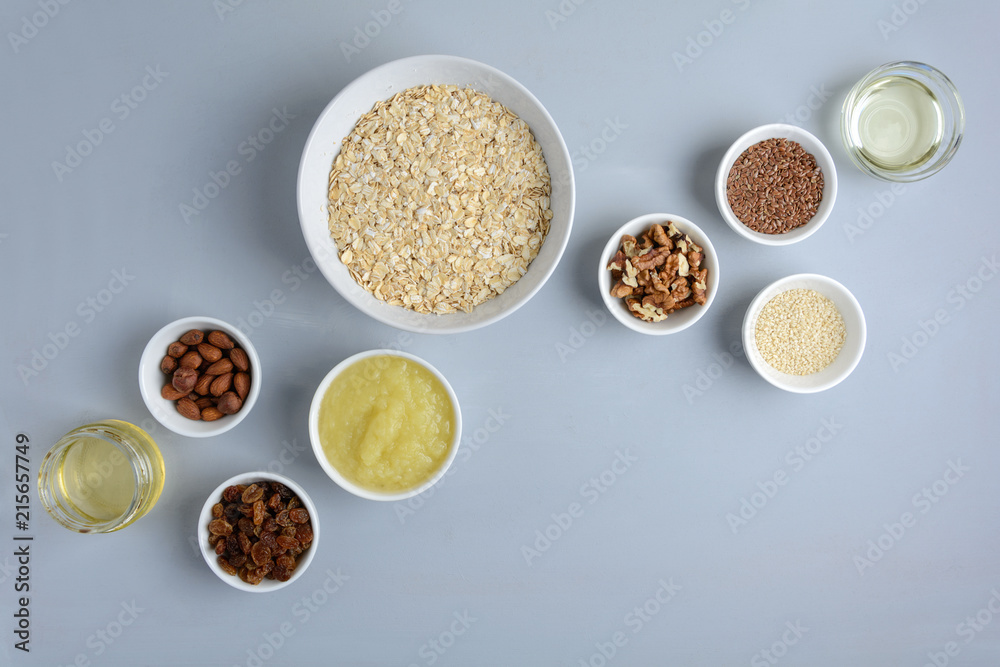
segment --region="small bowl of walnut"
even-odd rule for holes
[[[670,214],[656,213],[640,216],[625,224],[613,234],[602,252],[598,273],[598,281],[603,301],[613,316],[626,327],[643,334],[664,335],[679,332],[691,326],[707,312],[716,295],[719,278],[718,259],[714,248],[706,234],[694,223],[682,217]]]
[[[270,592],[287,586],[303,574],[311,562],[316,551],[320,533],[317,511],[311,499],[297,483],[282,475],[264,472],[250,472],[231,477],[211,492],[198,518],[197,537],[200,551],[213,572],[226,583],[241,590],[252,592]]]

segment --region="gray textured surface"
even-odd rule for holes
[[[529,3],[245,2],[225,12],[222,4],[16,1],[1,10],[4,141],[0,267],[3,282],[0,542],[0,662],[14,664],[176,665],[602,664],[621,634],[609,664],[738,665],[1000,664],[1000,583],[997,487],[997,297],[994,262],[1000,239],[992,197],[998,138],[997,5],[988,2],[700,3],[561,3]],[[467,56],[494,65],[522,82],[548,107],[575,156],[578,196],[574,234],[555,276],[525,308],[486,329],[445,338],[402,334],[359,315],[317,273],[297,275],[307,257],[295,210],[295,174],[303,142],[317,114],[342,86],[371,67],[402,56],[437,52]],[[14,650],[14,434],[29,434],[33,474],[47,447],[66,430],[93,418],[149,419],[136,388],[136,364],[147,338],[167,321],[193,313],[260,323],[252,333],[269,375],[258,405],[243,425],[220,437],[201,442],[154,431],[168,465],[168,485],[152,514],[117,535],[77,536],[56,526],[32,498],[31,654]],[[397,506],[361,501],[332,486],[305,447],[307,401],[326,370],[354,351],[396,344],[427,359],[447,375],[461,398],[469,441],[451,476],[421,503]],[[965,143],[948,169],[894,193],[851,166],[833,130],[846,87],[876,65],[896,59],[923,60],[947,72],[964,95],[969,118]],[[265,597],[242,594],[218,582],[189,543],[204,495],[229,475],[271,464],[305,485],[322,511],[323,541],[312,567],[296,585]],[[710,183],[725,147],[744,130],[797,113],[802,125],[826,141],[838,165],[841,189],[833,217],[820,232],[795,247],[767,248],[744,241],[725,226],[715,207]],[[863,362],[844,384],[814,397],[782,393],[755,375],[742,357],[726,358],[752,295],[774,278],[805,271],[829,274],[852,289],[867,313],[870,340]],[[643,338],[604,318],[594,276],[598,252],[620,222],[653,210],[685,215],[713,236],[726,278],[711,312],[694,328],[666,339]],[[188,223],[179,211],[232,159],[241,171]],[[788,479],[735,535],[726,519],[781,470]],[[68,174],[52,166],[103,123],[114,129]],[[17,371],[72,323],[80,329],[35,377]],[[346,57],[342,48],[376,16],[387,22],[363,49]],[[290,120],[261,151],[244,142],[270,124],[275,109]],[[966,469],[934,504],[920,496],[958,462]],[[808,460],[795,453],[820,432],[825,419],[837,432]],[[880,539],[890,550],[860,573],[856,560]],[[160,72],[133,110],[122,99],[148,76]],[[559,537],[535,559],[523,555],[546,530]],[[701,53],[680,68],[674,60],[703,31]],[[104,293],[116,270],[131,277],[119,294]],[[330,572],[348,577],[334,594],[322,592]],[[550,527],[568,511],[580,505],[568,529]],[[876,214],[861,230],[859,209]],[[909,511],[910,528],[893,527]]]

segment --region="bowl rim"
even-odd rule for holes
[[[742,324],[742,341],[745,355],[752,368],[766,381],[776,387],[794,393],[804,394],[821,392],[838,385],[850,375],[861,361],[867,342],[867,325],[862,307],[852,292],[839,281],[824,275],[812,273],[799,273],[786,276],[770,283],[760,290],[747,306]],[[833,369],[836,359],[830,366],[812,375],[826,375],[810,385],[793,382],[797,378],[807,378],[812,376],[794,376],[780,372],[768,365],[757,348],[755,335],[756,321],[764,305],[777,295],[790,289],[796,289],[795,284],[811,284],[805,289],[813,289],[832,300],[839,300],[849,305],[857,321],[857,331],[853,332],[858,342],[851,344],[856,351],[835,373]]]
[[[159,423],[176,434],[196,438],[210,437],[228,431],[245,419],[257,401],[260,391],[263,375],[259,356],[251,340],[241,330],[220,319],[207,316],[188,316],[169,322],[152,335],[144,348],[139,360],[138,375],[140,393],[147,408]],[[250,390],[240,411],[213,422],[196,421],[187,419],[176,412],[173,403],[160,395],[162,384],[151,385],[153,378],[163,379],[159,364],[166,352],[168,345],[176,339],[170,332],[178,332],[177,337],[191,329],[216,329],[224,331],[238,341],[248,356],[253,370]]]
[[[835,204],[839,187],[836,165],[830,152],[822,141],[804,128],[786,123],[768,123],[748,130],[732,143],[720,161],[715,180],[715,196],[719,211],[728,226],[742,237],[763,245],[772,246],[785,246],[799,242],[815,234],[830,217]],[[737,218],[728,202],[727,183],[729,173],[736,160],[747,148],[769,138],[786,138],[800,143],[806,151],[814,156],[824,175],[823,199],[817,212],[805,225],[781,234],[765,234],[750,229]]]
[[[949,164],[961,145],[964,135],[966,120],[964,103],[958,89],[948,76],[934,66],[919,61],[902,60],[885,63],[871,70],[855,83],[848,92],[841,107],[840,136],[845,151],[855,166],[868,175],[889,182],[907,183],[922,180],[935,174]],[[920,80],[912,74],[918,73],[939,86],[941,91],[947,93],[947,104],[942,103],[942,108],[948,108],[954,115],[954,127],[948,141],[941,144],[945,147],[944,152],[916,168],[905,172],[893,172],[885,170],[867,161],[849,139],[855,101],[864,88],[890,73],[905,73],[915,80]]]
[[[196,538],[203,557],[211,570],[224,582],[237,589],[249,592],[266,593],[284,588],[299,578],[311,564],[317,550],[320,537],[320,529],[319,516],[315,504],[307,492],[296,482],[281,474],[263,471],[238,473],[218,485],[209,495],[199,514]],[[302,555],[291,577],[285,582],[267,579],[255,586],[248,584],[235,575],[230,575],[222,570],[217,561],[217,556],[208,542],[208,523],[212,520],[211,509],[221,498],[223,490],[229,486],[259,480],[276,481],[290,488],[298,496],[309,513],[311,527],[313,531],[313,540],[310,546]]]
[[[719,288],[721,272],[718,254],[708,235],[697,224],[682,216],[669,213],[648,213],[636,217],[621,225],[609,238],[600,254],[598,268],[598,287],[604,305],[614,318],[628,328],[640,333],[650,335],[667,335],[677,333],[692,326],[705,315],[714,301]],[[631,231],[635,228],[644,229],[657,222],[662,223],[667,221],[675,223],[681,231],[689,235],[702,247],[706,257],[714,264],[711,272],[712,276],[706,294],[706,302],[679,324],[671,323],[670,316],[662,322],[646,322],[635,317],[625,310],[622,299],[616,299],[610,295],[611,284],[610,273],[606,267],[619,246],[622,235]]]
[[[499,321],[522,307],[545,285],[557,268],[568,245],[575,215],[576,194],[572,158],[563,136],[551,114],[530,90],[511,76],[493,66],[465,57],[443,54],[426,54],[406,57],[382,64],[363,73],[346,85],[335,95],[318,116],[306,140],[299,163],[296,184],[297,207],[300,225],[311,257],[326,280],[343,299],[369,317],[395,328],[416,333],[445,334],[471,331]],[[555,158],[548,153],[549,148],[558,154],[558,161],[566,165],[565,176],[558,179],[565,192],[566,226],[560,238],[554,238],[551,227],[541,247],[555,247],[551,266],[539,270],[541,274],[536,284],[493,315],[456,324],[435,327],[427,324],[440,321],[431,314],[412,313],[417,317],[414,324],[394,318],[388,308],[399,308],[380,301],[366,291],[350,292],[341,289],[335,282],[335,270],[325,263],[331,256],[339,257],[335,249],[323,244],[330,236],[318,240],[311,222],[317,214],[309,209],[307,198],[310,164],[314,160],[313,153],[322,150],[317,143],[324,126],[345,98],[373,79],[401,68],[417,68],[442,64],[459,65],[480,71],[484,77],[489,77],[510,87],[526,100],[551,131],[553,146],[543,147],[555,194],[555,179],[551,171]],[[328,172],[340,150],[339,141],[326,168]],[[440,315],[436,317],[464,316],[469,314],[459,312]],[[529,273],[538,259],[537,254],[528,268]],[[538,131],[532,126],[532,132],[537,141]],[[514,112],[523,119],[524,114]]]
[[[404,500],[420,494],[429,489],[445,476],[456,458],[461,441],[462,429],[462,415],[457,395],[445,376],[436,368],[425,360],[413,354],[401,350],[378,348],[360,352],[350,356],[338,363],[326,374],[314,393],[310,406],[308,418],[308,430],[313,453],[326,475],[344,490],[363,499],[388,502]],[[450,450],[440,467],[428,478],[415,487],[397,492],[383,492],[364,487],[349,480],[328,460],[322,447],[319,434],[319,413],[324,395],[335,378],[356,362],[376,356],[394,356],[409,360],[425,368],[437,378],[446,390],[454,412],[454,432]]]

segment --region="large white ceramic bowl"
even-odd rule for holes
[[[575,185],[569,152],[555,123],[544,107],[524,86],[497,69],[466,58],[442,55],[424,55],[397,60],[371,70],[349,84],[334,98],[320,115],[307,140],[299,168],[297,194],[300,222],[308,249],[323,275],[348,302],[377,320],[401,329],[424,333],[454,333],[476,329],[501,319],[523,305],[541,288],[558,264],[569,238],[575,208]],[[339,257],[336,246],[328,231],[328,188],[330,172],[343,140],[353,129],[357,121],[378,102],[410,87],[429,84],[449,84],[472,88],[500,102],[527,123],[543,151],[552,182],[551,205],[553,216],[548,234],[538,254],[523,277],[502,294],[478,306],[470,313],[461,312],[443,315],[423,314],[379,301],[354,281]]]
[[[222,581],[237,589],[249,592],[262,593],[275,591],[289,585],[303,574],[314,558],[318,545],[320,534],[318,513],[315,505],[302,487],[292,480],[280,474],[265,472],[249,472],[236,475],[223,482],[210,493],[199,514],[196,536],[200,551],[209,567]],[[218,562],[218,557],[209,542],[209,523],[213,520],[212,507],[221,501],[223,491],[229,486],[242,484],[247,485],[260,481],[278,482],[289,488],[300,500],[309,514],[309,521],[313,534],[313,539],[309,547],[299,555],[294,572],[288,580],[283,582],[266,578],[256,585],[245,582],[237,575],[230,575],[222,569]]]
[[[745,238],[764,245],[779,246],[792,244],[801,241],[815,233],[831,215],[837,195],[838,183],[836,167],[829,151],[821,141],[809,132],[794,125],[777,123],[760,126],[749,131],[735,141],[721,160],[716,176],[715,189],[717,205],[724,220],[734,231]],[[824,176],[823,197],[816,213],[810,221],[799,227],[781,234],[766,234],[752,230],[740,221],[728,203],[727,182],[730,171],[741,154],[752,145],[771,138],[783,138],[797,142],[809,153],[813,155]]]
[[[752,300],[745,314],[742,332],[744,349],[751,365],[766,381],[779,388],[796,393],[812,393],[829,389],[846,379],[859,363],[866,344],[866,324],[863,312],[857,300],[847,288],[834,279],[819,274],[795,274],[776,281],[767,286]],[[836,359],[821,371],[808,375],[790,375],[777,370],[765,361],[756,344],[756,324],[761,311],[770,300],[779,294],[792,289],[811,289],[831,300],[843,318],[846,331],[846,339]]]
[[[623,325],[637,332],[650,335],[665,335],[679,332],[691,326],[706,314],[717,294],[720,274],[718,257],[714,247],[705,232],[692,222],[680,216],[662,213],[642,215],[626,223],[611,236],[601,254],[598,270],[598,283],[603,302],[613,316]],[[622,299],[613,297],[610,292],[613,286],[607,265],[617,252],[624,234],[638,237],[654,224],[666,226],[668,222],[673,222],[679,231],[686,234],[703,249],[704,258],[701,266],[708,269],[708,283],[706,291],[706,303],[702,305],[693,305],[670,314],[662,322],[647,322],[632,315]]]
[[[405,352],[389,349],[373,349],[353,355],[335,366],[322,380],[315,393],[310,407],[308,429],[313,451],[322,469],[335,483],[345,490],[361,498],[380,501],[394,501],[403,500],[424,492],[444,477],[449,468],[455,460],[461,440],[462,420],[460,407],[457,396],[445,377],[434,367],[419,357]],[[323,399],[332,382],[345,370],[361,360],[382,355],[400,357],[417,364],[431,372],[443,386],[449,397],[454,415],[453,434],[451,445],[447,455],[439,468],[427,478],[413,487],[401,491],[389,492],[372,489],[359,485],[345,477],[331,462],[324,451],[319,429],[319,416]]]

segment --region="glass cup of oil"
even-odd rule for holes
[[[45,456],[39,470],[38,489],[41,502],[50,515],[64,527],[79,533],[107,533],[126,527],[147,513],[154,506],[160,495],[164,484],[164,464],[160,451],[150,436],[142,429],[127,422],[116,420],[106,420],[78,427],[61,438]]]
[[[965,124],[965,115],[962,100],[954,84],[940,71],[926,64],[902,60],[880,66],[861,79],[848,93],[843,106],[841,118],[841,133],[846,150],[855,164],[863,171],[880,179],[899,182],[911,182],[925,178],[939,171],[952,159],[962,140]]]

